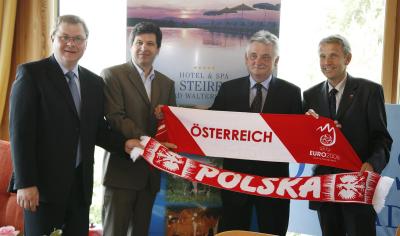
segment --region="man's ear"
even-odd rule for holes
[[[279,66],[278,65],[279,60],[279,56],[277,56],[274,62],[275,67]]]
[[[346,55],[345,58],[345,65],[347,66],[350,62],[352,58],[352,54],[350,53]]]

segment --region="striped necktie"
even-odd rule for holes
[[[78,115],[80,115],[80,110],[81,100],[76,82],[75,81],[75,77],[76,79],[74,72],[70,71],[65,74],[65,75],[68,79],[68,84],[71,94],[72,95],[76,110],[77,110]]]
[[[258,83],[255,84],[256,90],[256,96],[255,96],[250,108],[251,108],[251,112],[258,113],[260,113],[262,108],[262,84]]]

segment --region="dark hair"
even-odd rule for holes
[[[85,33],[85,37],[88,38],[89,34],[88,28],[87,27],[84,21],[79,16],[73,15],[62,15],[64,16],[59,16],[55,25],[54,26],[51,36],[53,37],[56,33],[59,27],[62,23],[77,24],[82,24]]]
[[[155,24],[151,22],[140,22],[135,25],[132,30],[129,37],[129,44],[131,47],[136,36],[141,34],[152,33],[156,35],[156,39],[157,47],[160,48],[161,46],[162,37],[162,33],[159,27]]]

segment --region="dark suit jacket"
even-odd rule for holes
[[[82,179],[85,201],[90,204],[92,195],[94,152],[95,144],[110,149],[123,151],[124,138],[120,135],[115,134],[110,131],[104,119],[104,105],[103,82],[99,77],[83,67],[79,67],[79,74],[81,93],[81,114],[79,119],[68,85],[61,69],[53,56],[42,60],[20,65],[17,70],[16,79],[12,88],[10,102],[10,133],[11,149],[15,175],[14,189],[18,189],[33,186],[38,186],[40,201],[61,203],[65,203],[69,195],[70,188],[74,177],[76,153],[79,137],[81,142],[82,172]]]
[[[299,114],[302,112],[301,107],[301,95],[300,88],[288,82],[275,77],[272,77],[267,94],[262,113],[291,114]],[[212,110],[235,111],[240,112],[250,112],[250,94],[250,83],[249,76],[232,80],[222,84],[213,104],[210,108]],[[225,169],[256,175],[271,177],[287,177],[289,174],[288,163],[256,161],[228,159],[224,159],[223,164]]]
[[[176,106],[174,83],[171,79],[160,73],[155,70],[155,76],[151,86],[151,102],[149,99],[140,76],[138,72],[131,61],[128,62],[123,64],[114,66],[103,70],[102,75],[106,84],[105,91],[106,99],[105,108],[106,116],[113,128],[120,132],[127,138],[139,138],[144,135],[151,136],[155,136],[157,125],[157,120],[154,115],[154,108],[159,104]],[[105,161],[105,168],[103,185],[121,188],[139,190],[149,185],[153,192],[158,192],[160,187],[160,174],[158,170],[150,167],[144,159],[138,159],[135,163],[128,159],[118,158],[111,158],[120,155],[117,153],[111,153],[111,157]]]
[[[356,78],[348,75],[344,90],[337,113],[337,119],[342,126],[341,130],[362,161],[370,163],[373,167],[375,172],[380,173],[386,165],[389,159],[392,140],[386,128],[387,123],[384,102],[383,90],[380,85],[364,79]],[[305,91],[303,95],[303,106],[305,112],[309,109],[314,109],[319,115],[329,117],[328,95],[327,80]],[[330,167],[316,165],[314,169],[314,175],[331,174],[346,171]],[[315,205],[311,204],[311,208],[316,208],[319,204],[315,202]]]

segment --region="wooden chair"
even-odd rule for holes
[[[0,226],[4,226],[9,225],[14,226],[18,230],[22,232],[23,230],[23,213],[22,208],[17,205],[16,197],[16,193],[11,193],[7,192],[9,183],[12,173],[12,163],[10,149],[10,144],[6,141],[0,140]]]
[[[230,230],[232,231],[227,231],[221,232],[215,235],[218,236],[275,236],[271,234],[270,234],[255,232],[250,231],[236,230]]]
[[[396,234],[396,236],[400,236],[400,225],[398,225],[396,232],[395,236]]]

